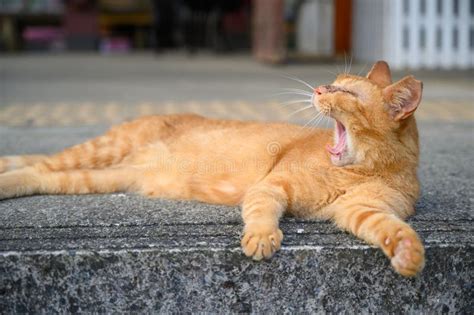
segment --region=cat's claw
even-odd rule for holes
[[[244,253],[246,256],[251,257],[255,260],[259,260],[271,258],[276,251],[280,249],[283,237],[283,233],[279,228],[275,227],[271,227],[260,225],[253,226],[246,226],[244,230],[244,234],[241,241],[241,245]]]
[[[424,255],[424,249],[422,243],[416,235],[409,235],[412,233],[405,235],[404,231],[399,231],[396,235],[396,245],[393,251],[393,256],[391,259],[391,263],[394,269],[399,273],[404,276],[414,276],[421,271],[424,267],[425,262]]]

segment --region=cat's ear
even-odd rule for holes
[[[394,120],[399,121],[409,117],[417,108],[421,100],[422,96],[423,85],[421,81],[416,80],[413,76],[407,76],[399,81],[386,87],[384,90],[384,97],[388,104],[390,114]]]
[[[391,84],[392,82],[390,69],[388,65],[385,61],[377,61],[373,66],[367,75],[367,78],[381,87],[385,87]]]

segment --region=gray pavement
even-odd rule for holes
[[[40,55],[0,56],[0,105],[43,103],[48,104],[76,102],[93,102],[97,104],[112,102],[131,104],[146,102],[185,101],[210,101],[214,100],[229,101],[235,100],[252,101],[267,101],[274,98],[273,93],[280,92],[282,88],[295,87],[305,87],[281,76],[286,75],[297,76],[313,85],[326,84],[334,79],[334,74],[344,70],[344,62],[309,64],[291,64],[284,66],[267,66],[256,62],[249,56],[229,56],[199,55],[192,59],[184,55],[168,54],[156,56],[149,54],[122,56],[72,55]],[[467,71],[420,71],[413,74],[425,82],[424,100],[474,100],[474,91],[473,86],[474,70]],[[351,73],[366,73],[372,65],[355,63],[351,68]],[[396,79],[408,74],[408,71],[398,71],[393,73]]]

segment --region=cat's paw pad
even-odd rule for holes
[[[271,258],[276,251],[280,249],[283,236],[282,231],[277,227],[271,227],[260,225],[254,226],[246,226],[241,242],[242,249],[246,256],[251,257],[255,260],[259,260]]]
[[[391,264],[397,272],[404,276],[414,276],[422,270],[425,262],[424,257],[424,249],[422,244],[418,237],[414,233],[407,233],[401,229],[395,235],[393,255],[391,259]],[[389,237],[385,241],[385,246],[392,241]]]

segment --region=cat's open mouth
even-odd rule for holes
[[[334,120],[336,121],[335,136],[335,145],[333,146],[327,145],[327,147],[326,147],[328,151],[332,156],[332,158],[337,160],[341,160],[343,154],[346,150],[347,146],[347,134],[345,126],[340,122],[338,120]]]

